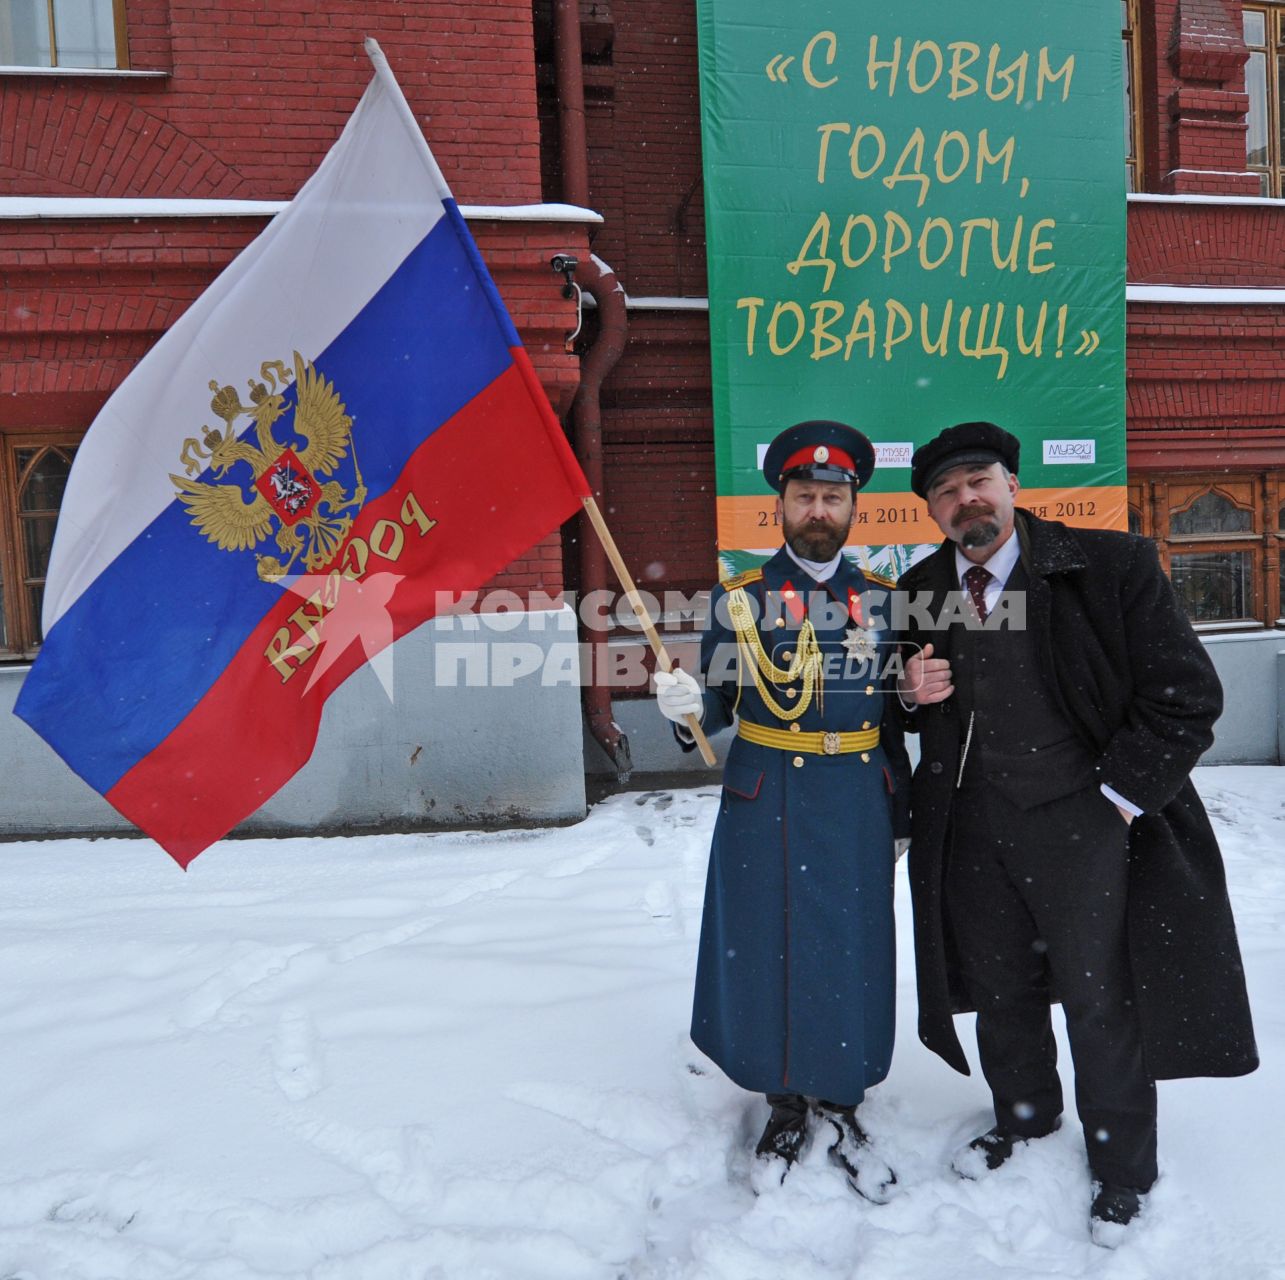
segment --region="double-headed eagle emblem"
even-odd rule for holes
[[[299,557],[310,574],[325,568],[339,551],[367,495],[352,442],[352,421],[332,384],[296,351],[292,373],[279,359],[261,364],[261,381],[249,380],[250,405],[243,404],[232,386],[210,381],[212,411],[224,421],[223,431],[204,426],[202,440],[186,438],[180,458],[187,476],[171,475],[178,496],[202,535],[225,551],[252,550],[274,533],[280,555],[258,554],[257,573],[262,581],[278,581],[291,573]],[[275,438],[273,428],[289,411],[287,393],[292,382],[295,390],[292,433],[304,443],[296,448]],[[334,473],[350,452],[355,482],[351,495]],[[234,425],[240,417],[249,417],[253,423],[238,437]],[[197,478],[207,469],[218,484]],[[222,481],[241,462],[249,467]]]

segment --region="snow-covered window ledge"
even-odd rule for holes
[[[1268,629],[1265,624],[1252,620],[1230,620],[1214,622],[1198,622],[1193,624],[1193,628],[1199,635],[1206,636],[1239,633],[1255,633],[1264,632]]]
[[[0,65],[0,76],[35,76],[131,78],[135,79],[144,78],[164,79],[169,77],[170,72],[163,70],[139,70],[116,68],[81,68],[61,66],[55,67],[45,67],[14,65]]]
[[[73,197],[0,196],[0,220],[12,219],[143,218],[271,217],[287,207],[287,201],[223,198]],[[603,216],[594,210],[561,203],[542,203],[519,205],[460,205],[460,213],[468,221],[546,222],[597,225],[604,221]]]

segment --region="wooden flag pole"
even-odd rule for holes
[[[641,599],[636,587],[593,496],[589,495],[582,500],[589,519],[626,593],[627,597],[655,655],[657,668],[668,674],[672,669],[672,663]],[[718,762],[696,716],[690,714],[684,719],[707,766],[713,766]]]

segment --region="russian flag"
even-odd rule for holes
[[[47,577],[42,648],[15,709],[86,781],[184,866],[272,795],[309,759],[328,694],[369,657],[431,616],[439,593],[472,591],[580,508],[590,491],[414,117],[376,47],[377,72],[338,141],[300,192],[163,337],[105,405],[78,451],[62,506]]]

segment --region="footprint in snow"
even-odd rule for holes
[[[674,796],[668,792],[649,791],[638,794],[634,801],[636,806],[641,807],[651,804],[656,810],[662,812],[674,803]]]
[[[336,963],[346,963],[377,951],[397,946],[417,938],[441,922],[442,916],[424,916],[387,928],[370,931],[355,935],[335,946],[329,954]]]
[[[654,921],[663,937],[668,938],[682,936],[684,929],[681,909],[677,903],[673,885],[665,880],[656,880],[649,884],[644,894],[643,903],[644,908]]]
[[[231,1002],[260,984],[285,972],[294,958],[310,948],[306,943],[289,947],[275,948],[254,946],[251,950],[206,980],[183,1001],[176,1016],[176,1023],[185,1030],[193,1030],[219,1019]]]
[[[324,1086],[324,1076],[316,1027],[310,1016],[303,1009],[289,1009],[282,1014],[271,1047],[274,1077],[283,1094],[292,1102],[302,1101],[314,1095]]]

